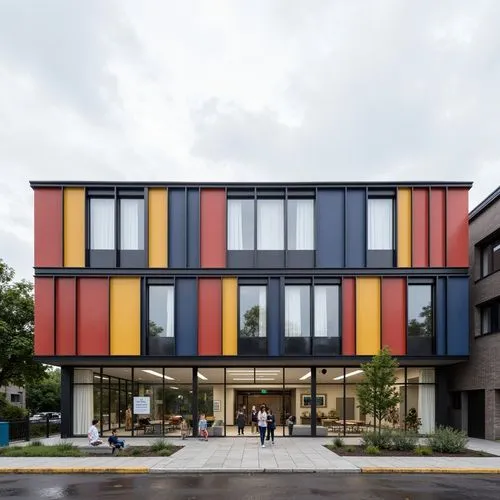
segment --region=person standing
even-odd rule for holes
[[[293,415],[289,415],[288,419],[287,420],[287,424],[289,433],[289,437],[293,435],[293,430],[295,422],[295,418]]]
[[[268,409],[267,414],[267,436],[266,440],[269,441],[271,438],[271,443],[274,444],[274,433],[276,426],[276,422],[275,417],[271,409]]]
[[[204,414],[201,414],[200,417],[198,426],[200,439],[206,441],[208,441],[208,424]]]
[[[236,418],[238,430],[238,435],[244,435],[245,421],[245,416],[242,410],[239,410]]]
[[[256,405],[252,406],[251,415],[251,433],[257,432],[258,428],[258,421],[257,417],[258,413],[255,406]]]
[[[132,429],[132,411],[130,406],[128,406],[126,411],[125,418],[125,430],[127,431],[131,431]]]
[[[180,425],[181,435],[182,440],[184,440],[186,439],[188,435],[189,427],[187,422],[185,418],[184,419],[182,416]]]
[[[262,405],[257,415],[257,420],[260,437],[260,440],[262,448],[266,448],[264,442],[266,434],[267,426],[267,414],[265,405]]]

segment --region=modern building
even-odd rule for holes
[[[402,426],[409,409],[415,409],[422,421],[421,432],[430,432],[447,412],[448,398],[442,397],[447,366],[468,360],[469,350],[468,183],[297,183],[222,184],[33,182],[35,215],[35,350],[38,361],[62,367],[62,436],[85,435],[92,417],[99,418],[103,434],[118,426],[123,434],[177,435],[180,415],[195,423],[201,412],[208,416],[212,435],[233,435],[236,411],[242,410],[249,420],[251,406],[265,403],[275,411],[280,434],[287,435],[286,420],[290,414],[296,417],[295,435],[355,434],[373,425],[373,418],[360,412],[356,399],[356,387],[365,377],[361,365],[386,345],[399,360],[396,385],[402,401],[387,424]]]
[[[470,310],[471,325],[470,330],[470,359],[466,364],[450,368],[448,389],[451,393],[450,412],[450,419],[454,426],[466,430],[470,436],[491,439],[500,439],[500,266],[500,186],[470,213],[469,218],[470,235],[469,250],[471,269],[470,295],[471,299]]]

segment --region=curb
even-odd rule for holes
[[[149,468],[145,467],[0,467],[0,474],[145,474],[149,473]]]
[[[403,473],[410,474],[484,474],[500,474],[500,468],[462,468],[456,467],[456,468],[424,467],[420,468],[410,467],[361,467],[361,473],[370,474],[394,473],[399,474]]]
[[[208,468],[201,469],[171,468],[154,468],[154,467],[149,470],[149,474],[208,474],[251,474],[288,474],[292,473],[313,474],[357,474],[361,472],[359,468],[353,469],[326,469],[288,468],[248,468],[244,469],[228,468],[223,469],[221,468],[216,469]]]

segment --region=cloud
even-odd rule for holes
[[[0,4],[0,216],[3,224],[0,254],[26,278],[32,275],[32,196],[28,179],[89,180],[355,180],[474,180],[470,206],[476,204],[500,183],[500,103],[496,97],[500,86],[499,34],[500,4],[494,1],[401,2],[396,0],[346,2],[277,0],[272,2],[196,1],[181,2],[97,0],[82,2],[55,0],[49,2],[5,0]]]

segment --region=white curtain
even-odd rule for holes
[[[421,419],[422,425],[419,429],[420,433],[427,434],[434,432],[435,428],[435,385],[421,385],[424,384],[434,384],[434,370],[431,368],[420,369],[419,383],[420,381],[418,399],[418,415]]]
[[[393,250],[393,203],[392,199],[382,198],[374,198],[368,200],[368,250]]]
[[[257,232],[257,246],[258,250],[284,250],[284,211],[283,200],[257,200],[257,221],[258,225]]]
[[[166,303],[167,311],[167,326],[166,337],[173,338],[174,336],[174,287],[170,286],[167,289],[167,305]]]
[[[228,242],[228,250],[243,250],[243,204],[242,200],[228,200],[228,219],[227,224],[228,236],[227,234]]]
[[[293,200],[293,203],[289,203],[289,209],[294,206],[296,214],[296,219],[295,234],[289,233],[289,250],[314,250],[314,200]]]
[[[92,198],[90,202],[90,229],[91,249],[100,250],[113,250],[115,246],[114,243],[115,225],[114,208],[114,199],[106,199]]]
[[[140,229],[142,225],[140,221],[141,212],[140,208],[144,200],[134,199],[122,199],[120,202],[120,212],[121,228],[120,232],[121,236],[121,244],[120,248],[123,250],[139,250],[143,248],[142,239],[140,236]]]
[[[302,332],[301,331],[301,300],[300,287],[296,286],[287,286],[285,289],[285,337],[300,337]]]
[[[94,376],[92,370],[84,369],[74,369],[74,384],[89,384],[87,385],[73,385],[73,433],[76,435],[86,435],[94,417],[93,395],[93,386]]]
[[[316,286],[314,292],[315,290],[315,294],[314,311],[315,309],[314,323],[315,327],[314,332],[314,337],[328,337],[328,328],[327,305],[327,286]]]
[[[259,287],[259,337],[266,337],[266,309],[267,311],[266,304],[266,287]]]

